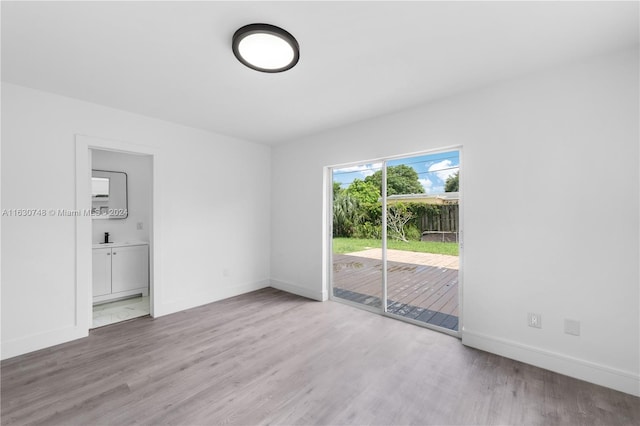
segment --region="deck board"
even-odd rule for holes
[[[395,259],[387,261],[388,287],[387,294],[388,312],[408,318],[453,330],[458,330],[458,274],[457,263],[440,259],[433,265],[424,264],[415,253],[407,253],[407,262],[401,262],[402,253],[395,253],[390,258]],[[367,306],[380,307],[382,296],[382,263],[377,252],[360,254],[333,254],[333,280],[334,296]]]

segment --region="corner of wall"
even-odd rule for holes
[[[270,284],[271,287],[279,290],[301,296],[310,299],[320,301],[326,301],[328,298],[327,292],[324,290],[320,291],[316,291],[308,289],[299,285],[285,282],[273,279],[271,279]]]

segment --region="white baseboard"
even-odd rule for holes
[[[323,301],[327,300],[327,296],[326,291],[318,291],[310,290],[304,287],[297,285],[277,280],[271,279],[271,287],[307,298],[319,301]]]
[[[88,336],[88,330],[73,326],[65,328],[31,335],[12,340],[2,342],[1,352],[0,356],[3,360],[78,339],[83,338]],[[153,316],[160,316],[199,306],[220,300],[257,290],[271,286],[271,281],[267,279],[239,286],[232,286],[216,289],[216,291],[204,294],[200,294],[157,306]]]
[[[640,375],[577,358],[549,351],[508,340],[497,338],[465,329],[462,333],[462,344],[529,364],[565,375],[630,394],[636,396],[640,396]]]
[[[191,295],[188,297],[163,303],[155,307],[154,313],[154,317],[158,317],[182,311],[239,295],[269,287],[271,283],[269,279],[246,284],[217,288],[213,291]]]
[[[8,359],[13,357],[53,346],[81,338],[88,336],[88,330],[74,326],[64,328],[41,333],[34,334],[16,339],[5,341],[2,344],[1,359]]]

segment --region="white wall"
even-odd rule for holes
[[[104,241],[104,232],[110,232],[110,241],[144,241],[149,242],[149,229],[151,224],[152,164],[152,157],[147,155],[135,155],[118,152],[93,149],[91,153],[92,169],[122,172],[127,173],[127,192],[128,216],[124,219],[111,219],[107,220],[99,219],[92,220],[92,243],[99,243]],[[142,223],[142,229],[137,229],[137,223]]]
[[[156,317],[269,285],[270,272],[270,148],[207,132],[10,84],[2,83],[2,209],[34,208],[43,209],[75,209],[75,133],[150,146],[157,153],[154,165],[157,174],[154,183],[161,195],[154,213],[161,219],[155,224],[161,243],[155,250],[155,260],[159,265],[160,276],[155,279]],[[75,217],[2,217],[2,359],[86,335],[75,318],[76,238]],[[230,276],[222,276],[225,268]]]
[[[463,343],[639,395],[639,248],[638,51],[631,51],[603,57],[525,77],[388,116],[375,119],[275,147],[272,154],[272,281],[275,286],[322,298],[322,258],[323,166],[459,145],[463,146],[462,188],[464,203],[464,294]],[[564,318],[580,320],[582,328],[579,338],[562,333]],[[543,329],[528,328],[526,321],[528,311],[542,314]]]

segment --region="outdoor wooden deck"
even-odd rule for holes
[[[454,330],[458,330],[458,280],[457,259],[452,256],[427,255],[400,251],[389,251],[388,260],[388,312],[418,321]],[[333,280],[334,296],[380,309],[382,296],[382,265],[378,249],[350,254],[333,254]]]

